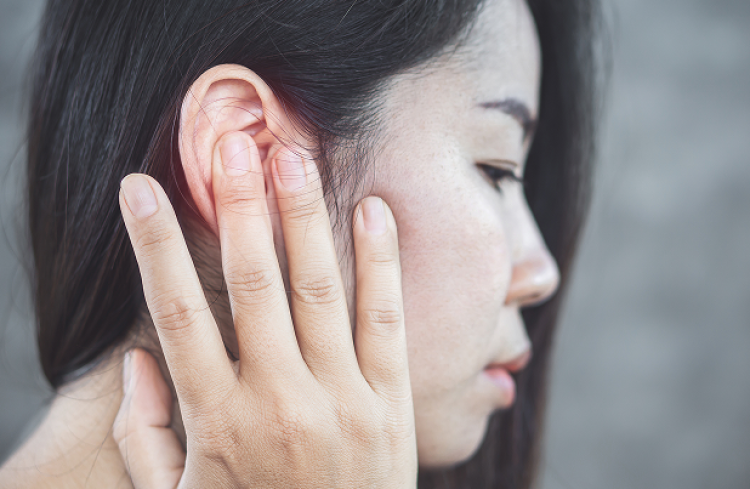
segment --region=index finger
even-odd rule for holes
[[[147,175],[132,174],[122,180],[119,198],[122,215],[133,246],[140,271],[147,304],[156,328],[179,399],[192,405],[200,404],[211,398],[210,391],[221,392],[231,387],[232,380],[236,380],[220,334],[208,305],[173,209],[161,186]]]

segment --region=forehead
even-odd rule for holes
[[[460,119],[484,119],[489,111],[479,108],[483,104],[511,99],[522,102],[529,110],[531,117],[536,116],[538,109],[538,96],[540,77],[540,53],[535,24],[525,0],[485,0],[477,20],[460,46],[433,60],[427,65],[395,77],[392,81],[389,99],[385,107],[397,120],[410,113],[412,119],[421,118],[423,124],[432,125],[426,121],[450,116],[456,123]]]
[[[515,97],[527,104],[536,114],[540,72],[540,52],[536,28],[531,14],[525,0],[486,0],[474,26],[468,37],[465,47],[454,62],[464,64],[466,76],[465,84],[472,86],[477,98],[501,99]]]

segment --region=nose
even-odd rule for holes
[[[550,298],[555,292],[559,285],[559,273],[556,263],[545,247],[543,250],[527,255],[513,266],[510,286],[506,299],[507,304],[514,304],[520,307],[528,307],[542,303]]]
[[[518,238],[514,240],[517,244],[514,249],[511,279],[505,304],[521,307],[528,307],[542,303],[550,298],[557,290],[560,280],[560,274],[557,264],[546,245],[537,226],[536,222],[524,201],[521,219],[516,220],[517,225],[514,231]]]

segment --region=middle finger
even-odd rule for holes
[[[319,174],[315,164],[311,159],[304,158],[294,149],[284,148],[276,154],[273,163],[274,182],[277,195],[289,269],[291,292],[291,305],[299,346],[303,357],[311,371],[319,381],[340,385],[343,378],[342,373],[358,373],[358,367],[344,288]]]
[[[221,245],[222,263],[232,310],[239,349],[241,378],[254,378],[263,383],[271,376],[294,378],[306,371],[297,343],[286,297],[285,290],[274,246],[270,218],[267,205],[262,165],[257,147],[248,135],[238,131],[226,136],[215,146],[213,168],[213,188]]]

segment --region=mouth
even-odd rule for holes
[[[484,370],[491,369],[502,369],[512,373],[518,372],[524,369],[528,365],[532,355],[530,347],[522,353],[507,361],[499,361],[493,362],[486,366]]]
[[[518,372],[527,366],[531,358],[531,350],[527,349],[526,351],[510,360],[505,362],[501,361],[491,363],[484,368],[484,373],[490,380],[502,392],[503,402],[503,407],[510,407],[515,400],[516,394],[516,384],[511,374]]]
[[[499,407],[508,408],[514,403],[516,395],[516,384],[510,373],[506,369],[497,367],[489,367],[484,370],[484,373],[500,392],[501,402]]]

